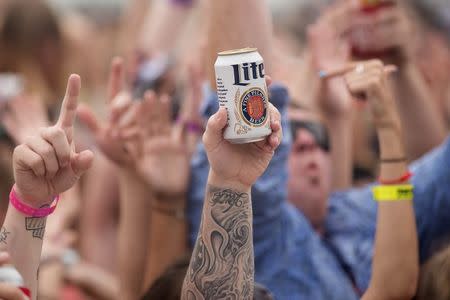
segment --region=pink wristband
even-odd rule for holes
[[[37,209],[30,206],[22,202],[17,195],[15,191],[15,185],[11,190],[9,198],[10,198],[10,202],[15,209],[24,214],[31,217],[35,217],[40,218],[45,217],[53,213],[56,208],[57,205],[59,200],[59,195],[55,197],[54,201],[55,203],[54,205],[50,207],[46,207]]]

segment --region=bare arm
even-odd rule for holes
[[[40,257],[42,248],[42,241],[45,230],[46,218],[32,218],[23,215],[10,206],[7,213],[1,232],[2,236],[1,250],[11,253],[12,262],[23,277],[26,287],[28,287],[32,293],[32,296],[36,298],[37,289],[38,269],[40,261]],[[36,226],[30,226],[30,224],[34,224]],[[34,230],[30,228],[36,228]]]
[[[250,192],[250,188],[231,187],[224,182],[216,182],[214,187],[209,179],[206,193],[201,226],[183,288],[182,299],[210,299],[214,297],[240,299],[253,299],[254,271],[254,260],[252,232],[252,212]]]
[[[210,170],[204,204],[200,229],[182,289],[182,299],[210,299],[214,298],[253,299],[254,267],[253,237],[252,222],[252,211],[250,189],[259,176],[265,171],[273,155],[281,140],[282,136],[279,112],[270,104],[270,114],[272,133],[266,140],[261,142],[241,145],[233,145],[223,139],[223,130],[227,123],[227,116],[226,109],[222,108],[209,119],[203,141],[210,165]]]
[[[195,0],[189,1],[184,1],[184,3],[173,3],[176,1],[168,0],[161,1],[154,1],[142,28],[139,39],[139,47],[151,53],[164,52],[170,52],[175,47],[179,37],[185,27],[186,20],[187,20],[191,13]]]
[[[136,45],[140,39],[139,34],[140,34],[139,30],[135,30],[138,28],[143,28],[143,23],[144,25],[146,17],[149,13],[153,1],[145,0],[133,0],[125,2],[127,5],[124,10],[121,17],[121,24],[119,34],[118,42],[116,46],[121,54],[126,58],[130,57],[136,49]]]
[[[115,261],[117,253],[117,239],[118,221],[115,212],[119,201],[118,178],[115,174],[115,166],[102,155],[99,153],[94,160],[93,168],[87,174],[87,179],[84,183],[82,210],[80,217],[80,249],[83,259],[87,262],[101,267],[113,273],[117,271]]]
[[[399,201],[384,201],[378,203],[378,211],[372,274],[368,290],[362,299],[366,300],[375,299],[410,299],[415,295],[418,275],[418,244],[414,210],[412,201],[406,200]],[[400,129],[397,122],[397,114],[394,101],[388,90],[386,74],[389,70],[383,68],[383,64],[379,61],[370,61],[364,64],[364,71],[356,70],[346,76],[347,82],[352,93],[366,93],[372,112],[377,130],[380,146],[382,163],[380,173],[381,178],[386,181],[396,181],[408,172],[404,148],[401,139]]]
[[[149,224],[151,195],[145,185],[135,173],[133,163],[129,149],[125,147],[127,143],[120,139],[121,133],[116,136],[111,133],[120,129],[128,130],[134,126],[140,102],[132,100],[130,95],[124,91],[123,72],[123,61],[118,58],[113,60],[109,82],[108,101],[109,121],[104,123],[98,121],[93,113],[86,107],[78,111],[78,115],[94,135],[97,145],[108,158],[116,164],[119,179],[120,201],[120,217],[118,233],[118,267],[120,286],[120,299],[138,299],[141,294],[143,282],[146,258],[146,247],[149,234]]]
[[[148,288],[158,276],[159,276],[171,265],[181,257],[188,251],[187,242],[187,221],[184,216],[186,199],[163,199],[156,202],[152,207],[150,233],[147,260],[147,268],[144,288]]]
[[[412,299],[416,291],[418,275],[418,244],[414,210],[412,201],[380,202],[378,208],[377,225],[375,241],[375,253],[373,261],[372,277],[369,288],[363,300],[376,299]],[[402,145],[400,132],[392,128],[378,130],[382,157],[404,157],[405,153]],[[380,177],[387,179],[394,179],[399,178],[408,171],[406,162],[401,163],[382,163]]]
[[[329,132],[331,148],[330,152],[332,165],[332,190],[338,190],[352,187],[352,178],[353,156],[352,146],[353,142],[352,118],[353,110],[353,99],[348,91],[342,78],[317,79],[319,72],[326,70],[341,68],[350,61],[350,50],[347,42],[343,37],[349,26],[348,16],[352,6],[347,2],[342,2],[333,5],[330,9],[326,11],[316,23],[308,28],[308,34],[309,48],[315,79],[319,81],[318,94],[316,99],[325,123]]]
[[[270,73],[271,63],[273,59],[272,34],[272,25],[269,11],[267,6],[264,2],[257,0],[228,0],[226,1],[209,1],[209,5],[207,13],[208,17],[208,56],[207,60],[208,72],[208,76],[211,86],[215,88],[214,64],[217,57],[217,53],[221,51],[249,47],[256,47],[265,61],[265,65],[266,73]]]
[[[60,194],[71,188],[91,165],[93,157],[91,151],[84,151],[80,153],[75,153],[73,145],[73,126],[80,87],[80,77],[73,75],[69,79],[66,95],[63,102],[57,125],[43,129],[38,133],[27,138],[25,143],[16,147],[13,156],[13,164],[16,195],[22,202],[31,207],[36,208],[51,204],[55,196]],[[44,236],[47,217],[35,217],[31,214],[25,214],[19,211],[10,204],[5,221],[2,228],[2,241],[0,249],[9,252],[13,263],[24,278],[25,285],[31,290],[33,299],[37,297],[38,270],[42,248],[42,241]]]
[[[144,276],[146,261],[148,239],[150,231],[149,222],[152,196],[145,184],[134,173],[126,170],[122,170],[119,175],[121,215],[118,236],[118,270],[120,286],[120,299],[129,300],[139,299],[143,286]]]
[[[446,136],[445,125],[441,112],[439,113],[432,94],[428,89],[424,80],[417,67],[411,63],[407,63],[399,71],[393,84],[396,97],[399,114],[403,129],[403,138],[410,161],[418,158],[443,142]]]

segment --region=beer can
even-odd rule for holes
[[[3,283],[7,283],[20,289],[27,297],[31,298],[31,293],[29,289],[24,286],[24,281],[22,276],[21,275],[14,266],[10,265],[5,265],[1,267],[0,268],[0,282]]]
[[[236,144],[252,143],[263,140],[272,132],[270,126],[270,118],[268,108],[269,103],[267,86],[265,80],[264,60],[255,48],[246,48],[242,49],[219,52],[215,67],[217,91],[220,106],[226,108],[228,113],[228,125],[224,133],[224,138],[230,142]]]

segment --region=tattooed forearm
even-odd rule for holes
[[[193,252],[190,265],[186,276],[183,288],[182,299],[253,299],[254,271],[254,262],[252,228],[252,212],[250,194],[233,190],[208,186],[201,227]]]
[[[25,217],[25,227],[27,231],[31,231],[32,232],[32,236],[36,238],[43,239],[45,231],[46,222],[46,218],[29,217]]]
[[[7,244],[7,238],[10,233],[5,227],[2,227],[0,231],[0,243],[2,243]]]

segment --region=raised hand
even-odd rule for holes
[[[64,192],[69,189],[76,183],[83,173],[90,168],[93,158],[93,154],[88,150],[78,153],[75,152],[75,148],[73,140],[74,128],[73,130],[80,89],[80,77],[77,75],[71,75],[68,81],[66,93],[62,105],[58,121],[54,126],[40,129],[37,134],[28,137],[24,144],[19,145],[14,151],[13,160],[14,175],[16,184],[16,192],[21,199],[30,205],[36,207],[51,203],[54,197]]]
[[[189,86],[187,97],[183,102],[178,120],[174,122],[171,118],[171,102],[169,97],[165,96],[158,97],[152,92],[147,93],[141,107],[140,118],[140,135],[142,139],[142,151],[129,151],[134,153],[134,163],[139,174],[151,187],[154,192],[160,196],[176,197],[185,195],[188,187],[189,173],[189,162],[201,135],[201,118],[199,114],[199,108],[202,97],[201,92],[201,75],[191,68]]]
[[[188,184],[189,166],[190,158],[199,139],[202,125],[199,108],[202,97],[201,92],[202,77],[198,71],[192,68],[190,69],[187,97],[182,104],[178,122],[172,122],[172,107],[170,98],[166,95],[158,96],[153,92],[147,92],[141,101],[134,101],[125,90],[123,78],[124,69],[122,60],[116,57],[112,64],[109,87],[108,107],[109,113],[108,121],[104,123],[98,122],[93,113],[86,107],[82,107],[77,111],[80,118],[95,136],[97,144],[102,152],[111,160],[121,167],[133,172],[143,179],[154,192],[160,195],[167,196],[181,195],[185,193]]]
[[[349,29],[350,25],[349,20],[353,7],[349,2],[341,2],[333,5],[333,7],[326,11],[316,23],[308,28],[308,42],[310,49],[312,63],[316,73],[326,69],[333,69],[341,67],[347,64],[350,60],[350,46],[345,34]],[[329,80],[321,80],[319,77],[318,94],[318,105],[325,117],[330,118],[335,118],[346,114],[352,109],[352,100],[344,84],[342,78],[336,78]]]
[[[213,183],[217,179],[230,185],[237,188],[249,188],[266,169],[276,149],[280,143],[282,138],[282,130],[280,120],[280,114],[271,103],[269,109],[272,134],[263,141],[254,143],[238,145],[230,143],[223,138],[223,131],[227,124],[227,112],[225,108],[222,108],[208,120],[206,131],[203,137],[203,141],[211,168],[210,179]]]
[[[93,135],[98,146],[105,156],[118,165],[125,165],[131,163],[131,158],[124,147],[118,140],[119,138],[117,129],[119,118],[124,117],[123,113],[127,111],[131,108],[136,109],[139,104],[131,99],[131,95],[124,90],[124,66],[122,58],[116,58],[112,61],[108,87],[108,93],[107,100],[108,114],[109,118],[107,122],[102,122],[98,121],[95,115],[89,107],[85,106],[80,106],[77,113],[81,122],[84,123]]]
[[[385,67],[380,60],[371,60],[366,62],[362,62],[355,65],[350,65],[350,71],[345,76],[345,81],[350,92],[354,95],[358,95],[365,94],[369,101],[376,126],[397,126],[398,119],[394,99],[390,92],[387,80],[388,74],[395,72],[397,68],[391,65]]]

